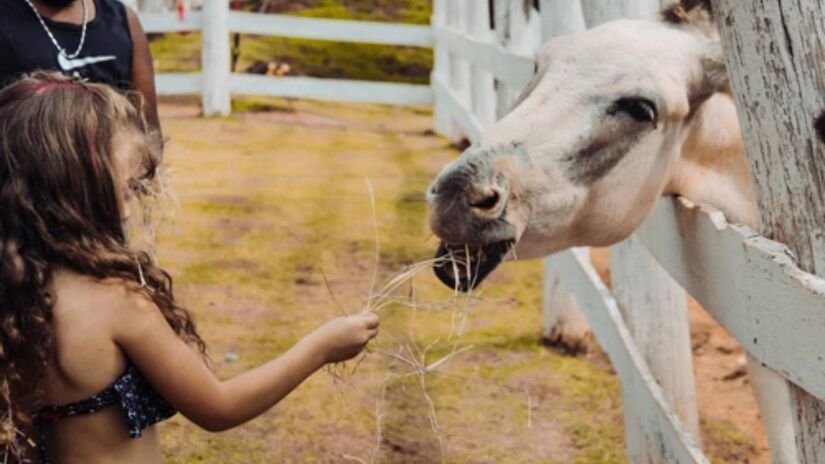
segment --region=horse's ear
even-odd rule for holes
[[[730,83],[725,62],[725,57],[719,42],[709,42],[707,46],[707,50],[701,60],[702,72],[702,77],[691,87],[689,98],[692,112],[699,106],[716,93],[730,93]]]
[[[662,19],[667,23],[678,25],[690,25],[695,27],[708,36],[714,36],[716,33],[716,26],[713,11],[710,0],[682,0],[664,9],[661,14]]]

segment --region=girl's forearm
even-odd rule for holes
[[[215,431],[228,429],[241,424],[263,413],[275,405],[326,363],[323,354],[311,336],[301,340],[289,350],[274,360],[221,383],[222,391],[221,397],[225,399],[221,421],[208,429]]]

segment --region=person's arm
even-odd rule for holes
[[[145,105],[144,112],[149,125],[161,132],[158,112],[153,61],[147,38],[137,15],[131,8],[125,7],[127,12],[129,27],[133,45],[132,64],[132,89],[143,95]]]
[[[378,317],[371,312],[331,320],[304,338],[284,354],[269,362],[225,381],[219,381],[206,365],[203,358],[175,334],[153,302],[136,295],[119,313],[114,326],[115,341],[151,384],[169,403],[190,420],[208,431],[222,431],[239,425],[261,414],[276,404],[314,372],[327,363],[347,360],[357,355],[378,332]]]

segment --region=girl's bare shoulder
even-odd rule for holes
[[[69,270],[62,269],[55,271],[52,283],[52,292],[55,298],[54,312],[65,311],[75,312],[80,311],[94,311],[98,316],[120,318],[127,316],[129,312],[157,311],[156,306],[146,294],[138,289],[137,285],[117,278],[98,278],[81,274]]]

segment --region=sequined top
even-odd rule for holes
[[[38,459],[41,464],[49,463],[45,445],[45,425],[68,417],[92,414],[115,405],[122,407],[130,438],[137,438],[141,436],[144,429],[173,416],[177,412],[148,382],[134,365],[129,364],[124,373],[120,376],[109,386],[100,392],[80,401],[64,405],[43,407],[37,414],[35,424],[38,434]]]

